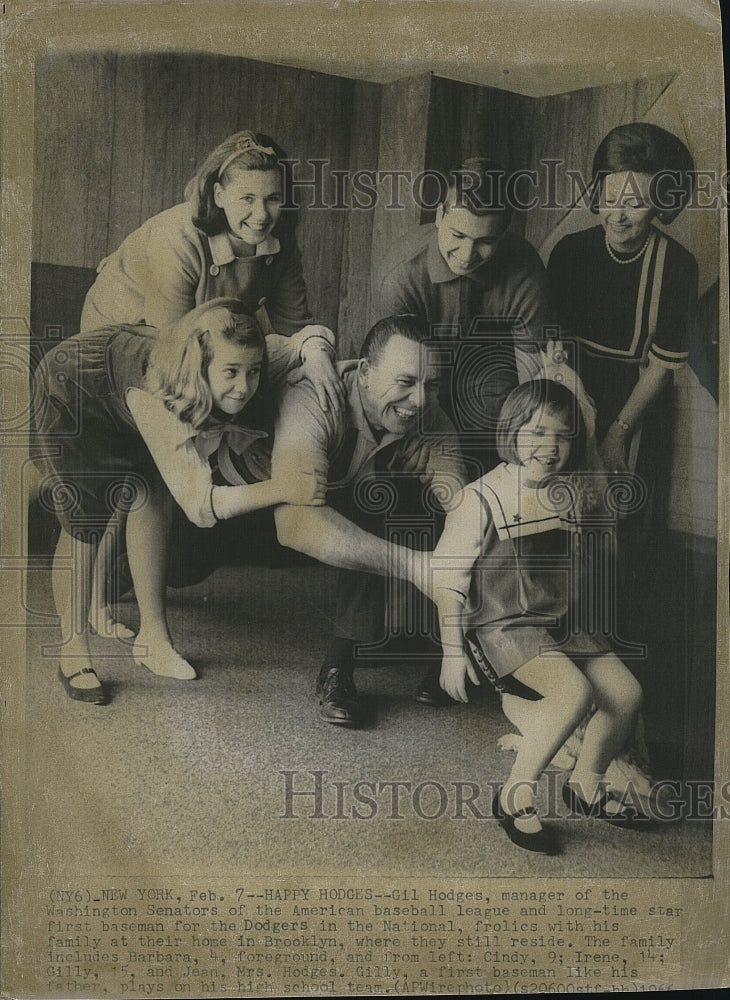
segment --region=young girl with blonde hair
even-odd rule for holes
[[[98,544],[110,519],[120,508],[127,513],[127,550],[142,624],[134,647],[134,659],[160,675],[182,679],[195,678],[195,670],[174,650],[167,625],[165,607],[169,528],[175,501],[192,523],[208,529],[223,520],[281,503],[314,505],[323,503],[324,487],[317,477],[293,470],[275,480],[270,478],[270,419],[265,392],[258,394],[268,361],[269,377],[277,380],[303,360],[302,373],[320,370],[323,347],[332,347],[317,327],[304,328],[296,337],[264,336],[257,322],[236,300],[220,299],[206,303],[158,332],[144,326],[114,326],[69,338],[45,356],[37,371],[38,431],[43,453],[38,462],[42,475],[40,497],[52,503],[63,529],[55,552],[52,577],[56,607],[68,637],[61,649],[59,677],[70,698],[101,705],[107,699],[91,662],[89,643],[93,566]]]

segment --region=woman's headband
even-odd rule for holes
[[[224,160],[218,171],[218,176],[221,177],[231,164],[234,161],[245,152],[253,151],[276,157],[276,151],[271,147],[265,147],[257,144],[253,138],[245,137],[237,141],[235,150]]]

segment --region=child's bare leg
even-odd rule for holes
[[[70,686],[81,691],[101,689],[101,684],[94,670],[89,649],[88,618],[92,576],[96,545],[74,538],[66,531],[62,530],[55,550],[51,574],[54,600],[61,623],[62,637],[68,637],[61,647],[60,667]]]
[[[115,564],[115,555],[119,548],[119,538],[124,529],[124,514],[118,511],[110,521],[98,547],[92,580],[92,589],[89,616],[89,624],[96,633],[103,636],[126,640],[134,639],[134,632],[115,619],[107,601],[107,584]]]
[[[592,686],[593,696],[597,709],[586,728],[581,751],[569,782],[585,802],[591,803],[600,792],[600,784],[609,765],[627,743],[635,726],[642,699],[642,692],[639,684],[621,660],[611,653],[590,660],[585,666],[585,673]],[[615,811],[619,814],[620,810],[617,804]]]
[[[150,482],[150,492],[146,503],[129,513],[127,520],[127,547],[130,569],[140,613],[140,629],[134,645],[134,658],[138,664],[144,665],[154,673],[178,679],[192,679],[196,677],[194,668],[174,650],[169,631],[166,613],[166,586],[169,539],[173,501],[165,485],[160,481]]]
[[[504,810],[513,815],[533,805],[536,782],[559,748],[585,714],[590,704],[592,693],[590,683],[568,657],[559,652],[536,657],[515,671],[514,677],[535,690],[543,699],[539,701],[524,703],[522,715],[529,718],[513,767],[501,793],[501,803]],[[515,825],[525,833],[534,833],[542,829],[537,815],[515,819]],[[517,696],[507,694],[503,696],[503,703]]]

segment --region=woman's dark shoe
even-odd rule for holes
[[[544,827],[533,833],[528,833],[516,827],[514,820],[535,816],[537,811],[532,806],[520,810],[514,814],[505,813],[502,807],[500,798],[501,786],[495,794],[492,804],[492,811],[509,838],[515,845],[526,850],[547,855],[555,855],[559,853],[559,846],[552,831]]]
[[[617,813],[607,810],[608,803],[613,800],[604,792],[596,802],[589,804],[577,794],[568,781],[564,782],[562,793],[563,801],[573,813],[589,818],[599,819],[624,828],[637,829],[647,829],[650,825],[650,817],[639,814],[632,808],[623,810]]]
[[[58,671],[58,676],[66,692],[71,699],[84,702],[89,704],[102,705],[107,703],[107,698],[102,686],[87,688],[81,688],[73,686],[70,682],[75,678],[84,674],[92,674],[96,677],[96,673],[92,668],[86,667],[67,677],[59,666]]]

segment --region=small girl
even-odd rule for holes
[[[564,785],[563,800],[575,811],[628,826],[632,816],[602,791],[605,770],[632,733],[641,702],[641,688],[623,663],[613,654],[605,636],[582,630],[578,616],[584,578],[574,558],[580,538],[578,490],[570,475],[582,467],[586,438],[585,423],[576,398],[562,383],[547,379],[524,383],[511,392],[500,411],[496,443],[503,463],[464,489],[460,503],[449,515],[433,557],[434,600],[438,606],[443,650],[440,685],[454,700],[467,702],[466,677],[479,684],[479,671],[484,672],[499,690],[506,715],[529,719],[529,730],[521,742],[511,773],[495,797],[494,811],[510,839],[522,849],[556,854],[557,843],[551,830],[542,826],[534,808],[536,782],[559,748],[585,716],[592,702],[597,708],[586,729],[582,749],[569,782]]]
[[[142,625],[134,649],[134,660],[160,675],[182,679],[195,678],[195,670],[173,649],[166,620],[165,595],[169,529],[175,500],[190,521],[206,529],[225,519],[282,503],[319,506],[324,500],[324,486],[316,476],[293,471],[271,480],[266,400],[256,396],[268,358],[269,373],[279,376],[302,360],[302,371],[319,370],[323,359],[321,327],[304,328],[296,337],[264,336],[256,320],[236,300],[220,299],[206,303],[159,332],[144,326],[115,326],[69,338],[45,356],[37,371],[38,433],[44,452],[38,462],[42,474],[41,497],[50,496],[63,529],[53,558],[52,581],[57,612],[70,638],[63,647],[58,675],[68,695],[76,700],[102,705],[107,699],[91,662],[88,639],[93,565],[99,540],[120,502],[127,512],[127,550]],[[211,455],[216,458],[215,486]]]

